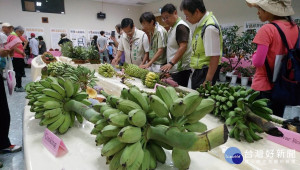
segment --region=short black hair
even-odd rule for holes
[[[203,0],[183,0],[180,6],[180,10],[186,10],[192,13],[193,15],[198,8],[201,13],[205,13],[206,12],[206,8],[204,4]]]
[[[133,20],[130,18],[124,18],[121,22],[121,27],[122,29],[127,27],[130,26],[130,28],[133,28],[134,24]]]
[[[93,38],[95,40],[97,40],[98,36],[96,35],[94,35]]]
[[[161,14],[165,12],[170,13],[168,14],[172,14],[177,10],[176,7],[172,4],[166,4],[166,5],[162,7],[161,12]]]
[[[106,33],[104,31],[100,31],[100,35],[102,35]]]
[[[146,12],[141,15],[139,20],[141,24],[144,20],[145,21],[149,23],[151,23],[151,21],[154,21],[154,26],[156,22],[156,19],[153,13],[151,12]]]
[[[121,29],[121,24],[118,24],[115,26],[119,32]]]
[[[41,40],[39,41],[43,40],[43,37],[42,36],[38,36],[38,40]]]

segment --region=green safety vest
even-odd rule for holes
[[[211,11],[210,13],[200,24],[195,30],[193,34],[192,43],[192,51],[191,62],[190,66],[195,69],[202,69],[202,68],[204,65],[209,66],[210,61],[210,57],[206,56],[205,54],[205,50],[204,45],[203,38],[205,31],[206,27],[211,25],[215,27],[219,30],[220,34],[220,59],[219,64],[221,61],[221,59],[223,47],[223,39],[221,29],[218,22],[212,13]]]

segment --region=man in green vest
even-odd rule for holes
[[[220,69],[220,65],[222,53],[223,41],[221,29],[219,24],[212,12],[208,12],[202,0],[183,0],[181,4],[181,9],[184,13],[188,22],[195,25],[195,29],[192,35],[192,50],[191,61],[190,65],[194,70],[192,77],[192,89],[197,89],[201,85],[205,85],[206,82],[210,82],[214,85],[219,75]]]
[[[179,85],[187,87],[189,79],[191,73],[190,64],[190,57],[192,53],[191,42],[192,38],[191,37],[191,33],[189,25],[185,22],[177,15],[177,11],[176,7],[172,4],[166,4],[161,10],[162,19],[166,24],[170,26],[168,33],[167,48],[166,57],[167,55],[167,64],[161,67],[162,72],[169,72],[171,75],[174,81],[176,81]]]

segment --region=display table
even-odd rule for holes
[[[245,141],[239,142],[235,139],[229,138],[226,143],[208,152],[210,154],[221,160],[226,161],[224,155],[227,148],[232,147],[236,147],[241,150],[244,160],[240,165],[232,165],[236,167],[236,168],[245,170],[246,169],[289,169],[287,170],[295,169],[299,169],[300,165],[300,152],[294,152],[285,147],[268,140],[266,138],[267,135],[265,134],[260,134],[264,139],[257,141],[253,143],[248,143]],[[96,73],[96,77],[100,80],[96,83],[103,88],[107,93],[119,96],[122,89],[127,88],[126,85],[122,84],[120,78],[106,78]],[[209,114],[200,121],[207,125],[208,129],[213,129],[225,123],[217,118]],[[138,79],[128,81],[142,90],[149,92],[154,92],[154,89],[149,89],[144,86],[139,79]],[[183,87],[179,87],[180,89],[188,91],[192,91],[194,90]],[[278,154],[282,154],[286,155],[283,158],[278,156]],[[289,154],[290,158],[287,158],[286,154]],[[284,163],[280,163],[280,160],[284,160]],[[286,163],[287,159],[290,163]],[[278,163],[275,162],[278,161]]]
[[[110,168],[106,164],[106,158],[101,156],[101,146],[95,146],[95,136],[90,134],[93,127],[92,123],[86,121],[81,125],[76,122],[74,127],[69,130],[66,134],[59,136],[64,142],[69,152],[62,156],[57,158],[50,153],[44,146],[42,143],[43,133],[46,127],[42,126],[39,126],[39,120],[34,118],[34,113],[30,112],[30,107],[26,105],[24,112],[24,120],[23,125],[24,131],[23,133],[24,157],[27,170],[102,170],[107,170]],[[191,163],[190,170],[197,170],[201,169],[214,170],[232,170],[236,169],[226,162],[206,153],[195,152],[191,152]],[[175,170],[171,161],[171,152],[166,150],[167,158],[166,164],[159,164],[156,170]]]

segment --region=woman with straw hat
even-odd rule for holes
[[[272,24],[264,24],[257,33],[253,41],[257,45],[257,49],[256,53],[252,56],[252,60],[253,64],[256,68],[256,73],[255,73],[251,88],[257,91],[261,92],[259,97],[271,99],[271,94],[273,86],[269,81],[265,65],[265,60],[267,64],[268,63],[271,70],[273,73],[276,57],[287,55],[287,50],[284,45],[282,41],[281,37],[276,27]],[[294,13],[291,0],[246,0],[248,6],[252,7],[256,7],[258,11],[257,14],[260,20],[263,22],[275,23],[280,27],[286,36],[289,48],[293,49],[297,41],[298,36],[299,32],[297,25],[293,21],[291,17]],[[282,117],[283,115],[285,106],[283,104],[271,100],[270,107],[275,115]]]

